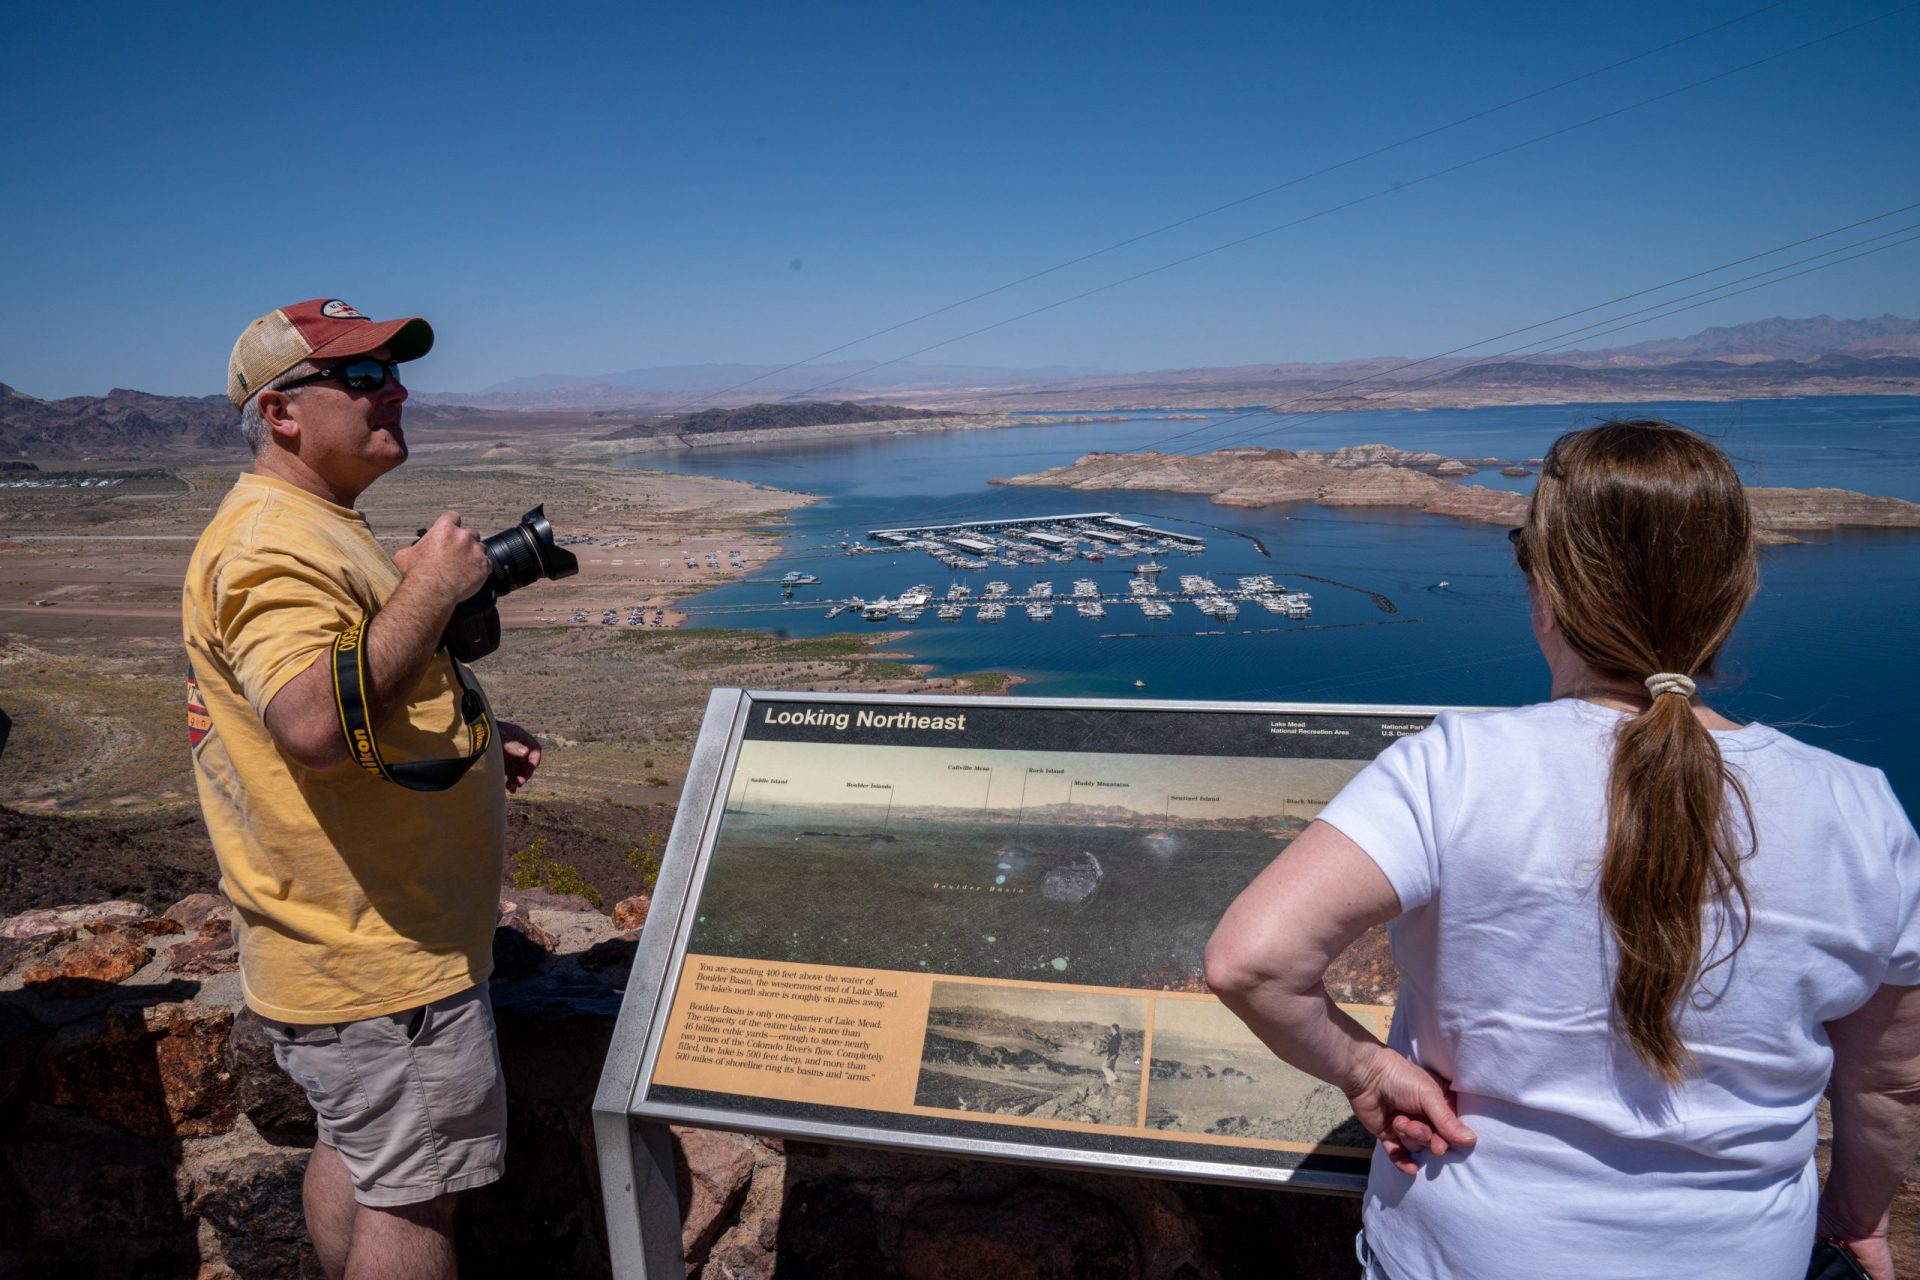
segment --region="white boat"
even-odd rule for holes
[[[1076,609],[1080,616],[1088,618],[1096,618],[1104,616],[1105,612],[1104,606],[1098,599],[1085,599],[1076,604]]]
[[[978,611],[978,617],[981,622],[996,623],[1005,618],[1005,604],[989,601],[980,605]]]
[[[1043,621],[1050,618],[1053,614],[1053,605],[1036,601],[1025,605],[1026,611],[1030,619],[1036,621]]]
[[[860,612],[864,620],[875,621],[886,620],[892,616],[894,611],[893,603],[884,597],[874,601],[866,603]]]
[[[1073,582],[1073,595],[1077,597],[1084,596],[1097,596],[1099,592],[1097,584],[1093,580],[1081,579]]]
[[[1149,560],[1134,566],[1134,573],[1141,575],[1151,575],[1163,572],[1164,566],[1156,561]]]
[[[1030,597],[1051,597],[1053,590],[1053,583],[1049,580],[1041,580],[1033,583],[1026,594]]]
[[[986,596],[991,597],[1006,596],[1010,591],[1010,584],[1004,581],[992,581],[985,584],[984,592]]]
[[[948,602],[937,607],[937,616],[943,621],[956,621],[961,619],[965,612],[963,606],[958,603]]]

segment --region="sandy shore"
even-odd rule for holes
[[[369,489],[359,504],[378,535],[396,549],[448,508],[488,534],[510,526],[538,502],[581,563],[577,577],[533,584],[502,600],[502,649],[476,667],[503,716],[528,725],[551,746],[535,797],[655,805],[675,802],[707,694],[714,686],[877,691],[1000,691],[1008,683],[998,675],[932,680],[885,649],[887,636],[871,632],[793,641],[757,632],[686,628],[675,603],[724,583],[766,572],[788,512],[815,500],[807,495],[715,478],[642,470],[565,457],[547,440],[415,448],[413,460]],[[0,706],[11,726],[6,748],[10,807],[95,813],[191,801],[193,791],[185,745],[179,600],[186,565],[200,531],[243,467],[241,458],[185,464],[171,477],[108,489],[0,489]]]

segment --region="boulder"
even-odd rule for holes
[[[616,903],[612,910],[611,917],[615,928],[624,931],[636,931],[644,926],[650,905],[650,896],[643,894],[626,898]]]
[[[40,934],[25,938],[0,937],[0,976],[33,963],[75,938],[75,930],[64,928],[54,933]]]
[[[202,932],[209,923],[230,921],[232,913],[231,905],[223,895],[208,893],[194,893],[173,904],[163,913],[164,917],[179,924],[186,933],[195,934]]]
[[[141,919],[124,919],[118,918],[86,921],[82,926],[85,932],[92,934],[102,934],[120,932],[140,937],[151,937],[182,934],[184,930],[178,922],[161,916],[149,916]]]
[[[179,974],[202,976],[230,972],[237,968],[237,953],[235,940],[227,921],[215,921],[209,923],[203,932],[172,947],[165,958],[168,971]]]
[[[0,937],[24,939],[65,930],[77,931],[94,924],[133,922],[151,918],[154,913],[141,903],[114,899],[108,902],[35,909],[24,912],[0,922]]]
[[[164,1151],[140,1144],[106,1141],[86,1143],[59,1142],[10,1143],[0,1149],[0,1160],[6,1163],[21,1197],[9,1202],[4,1217],[18,1216],[30,1239],[47,1244],[94,1241],[109,1242],[140,1236],[156,1236],[181,1230],[184,1224],[170,1159]]]
[[[783,1203],[760,1224],[743,1220],[742,1229],[731,1233],[714,1255],[727,1275],[764,1276],[797,1274],[838,1280],[894,1280],[914,1273],[904,1270],[885,1254],[880,1240],[884,1232],[883,1217],[871,1199],[838,1182],[801,1182],[786,1193]],[[757,1265],[763,1259],[777,1266],[764,1269]],[[1025,1276],[1024,1269],[1000,1274]],[[981,1271],[972,1274],[983,1276],[996,1273]]]
[[[147,1138],[171,1138],[225,1133],[232,1128],[237,1111],[226,1063],[227,1042],[234,1015],[228,1008],[174,1002],[141,1008],[122,1006],[110,1009],[104,1018],[65,1029],[46,1047],[42,1069],[45,1098]]]
[[[12,1132],[11,1119],[15,1106],[22,1098],[41,1045],[49,1038],[50,1031],[16,1004],[0,1002],[0,1133]]]
[[[1035,1180],[1020,1184],[1001,1197],[987,1202],[957,1197],[922,1201],[902,1225],[898,1256],[901,1271],[917,1280],[970,1280],[983,1275],[1016,1275],[1037,1280],[1072,1280],[1089,1275],[1120,1280],[1140,1275],[1139,1247],[1124,1217],[1109,1202],[1069,1187]]]
[[[542,966],[554,951],[554,938],[521,911],[502,917],[495,931],[493,943],[493,978],[497,981],[508,981],[533,972]]]
[[[278,1065],[258,1014],[243,1006],[235,1015],[227,1042],[225,1064],[232,1082],[235,1105],[268,1141],[284,1145],[310,1146],[317,1138],[316,1119],[303,1089]]]
[[[44,999],[73,999],[96,995],[134,975],[153,956],[152,948],[138,936],[117,930],[82,937],[51,957],[32,964],[21,975],[22,985]]]
[[[703,1260],[745,1196],[755,1169],[754,1147],[750,1137],[727,1132],[674,1127],[675,1164],[681,1210],[683,1255],[691,1262]]]
[[[194,1178],[188,1201],[188,1210],[212,1225],[224,1258],[235,1274],[254,1280],[322,1276],[318,1260],[308,1243],[302,1204],[302,1182],[310,1152],[300,1151],[253,1152],[202,1168]]]
[[[509,889],[501,898],[502,914],[535,910],[549,910],[579,913],[599,911],[592,903],[580,895],[559,893],[539,887]]]
[[[579,963],[583,969],[593,972],[615,969],[623,971],[630,969],[637,949],[639,933],[629,932],[604,939],[592,945],[580,954]]]

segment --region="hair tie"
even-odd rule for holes
[[[1696,689],[1696,682],[1685,674],[1668,672],[1655,674],[1646,678],[1644,682],[1653,698],[1669,693],[1678,693],[1690,700]]]

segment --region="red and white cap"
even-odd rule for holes
[[[429,323],[417,317],[375,322],[339,299],[313,299],[278,309],[253,321],[237,340],[230,357],[227,392],[231,402],[239,409],[256,392],[303,361],[319,361],[363,355],[386,346],[392,359],[401,363],[419,358],[431,349],[435,337]]]

